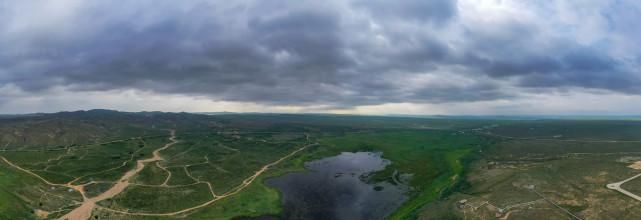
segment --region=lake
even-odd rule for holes
[[[351,220],[362,219],[383,219],[390,214],[408,198],[405,194],[407,187],[403,185],[395,185],[387,182],[371,184],[366,183],[368,174],[383,169],[392,162],[383,158],[381,153],[365,152],[358,152],[354,153],[344,152],[339,155],[308,162],[304,165],[308,171],[292,173],[279,177],[271,178],[266,181],[267,185],[278,189],[282,194],[284,210],[282,215],[277,219],[347,219]]]

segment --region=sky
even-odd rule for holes
[[[126,111],[257,112],[384,114],[508,115],[512,114],[573,115],[620,115],[641,114],[641,0],[562,0],[540,1],[508,0],[329,0],[321,1],[293,0],[195,0],[191,1],[157,0],[117,1],[94,0],[0,0],[0,113],[53,112],[100,108]]]

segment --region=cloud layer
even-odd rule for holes
[[[101,92],[135,90],[156,94],[195,96],[215,101],[254,103],[269,106],[324,106],[329,109],[345,109],[393,103],[438,104],[495,101],[517,102],[532,95],[573,93],[641,95],[641,30],[636,28],[641,12],[641,3],[632,0],[620,1],[565,0],[552,2],[496,0],[314,1],[203,1],[102,1],[59,0],[55,1],[4,1],[0,6],[0,70],[0,105],[18,94],[41,94],[61,88],[68,92]]]

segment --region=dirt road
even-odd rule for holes
[[[78,185],[72,184],[74,181],[64,184],[58,184],[50,182],[38,175],[13,163],[5,158],[0,156],[4,162],[15,168],[38,178],[48,185],[66,187],[79,192],[83,198],[81,205],[63,216],[58,220],[86,220],[90,218],[93,210],[97,208],[122,214],[144,216],[172,216],[181,214],[205,207],[217,201],[236,194],[242,191],[258,178],[262,174],[272,167],[291,157],[299,152],[304,150],[309,147],[319,145],[316,143],[306,145],[262,167],[251,176],[247,178],[240,184],[229,191],[221,195],[217,195],[212,191],[212,199],[199,205],[173,212],[167,213],[136,213],[111,209],[97,205],[96,203],[116,196],[125,190],[130,184],[129,180],[145,168],[148,163],[156,162],[165,160],[160,154],[160,151],[167,149],[178,142],[175,135],[175,131],[171,129],[170,143],[165,144],[164,146],[153,151],[153,156],[147,159],[137,160],[135,168],[125,173],[111,188],[99,195],[94,197],[88,198],[83,187],[94,182]],[[211,183],[205,181],[209,186],[211,191]]]
[[[99,208],[113,212],[127,215],[148,216],[172,216],[181,214],[201,208],[209,205],[217,201],[236,194],[240,192],[251,184],[259,176],[266,171],[271,167],[278,164],[283,161],[291,157],[297,153],[309,147],[317,145],[318,144],[309,144],[298,149],[290,153],[271,163],[264,166],[256,172],[251,176],[247,178],[240,184],[228,192],[224,194],[216,196],[211,200],[196,206],[173,212],[167,213],[138,213],[116,210],[104,207],[97,207]]]
[[[606,187],[608,188],[619,192],[630,197],[639,201],[641,201],[641,197],[622,188],[621,189],[621,185],[636,178],[641,177],[641,173],[636,175],[622,181],[614,183],[607,184]]]
[[[175,130],[171,130],[171,136],[169,139],[171,142],[167,144],[160,148],[153,151],[153,156],[150,158],[139,160],[137,162],[136,168],[127,172],[117,181],[115,185],[108,190],[97,196],[90,198],[85,197],[83,189],[80,189],[83,195],[84,199],[81,205],[75,209],[60,218],[60,220],[85,220],[90,218],[92,212],[95,207],[97,202],[114,197],[124,191],[129,185],[129,179],[139,173],[144,168],[147,163],[163,160],[160,154],[160,151],[164,150],[177,143],[177,141],[175,138]]]

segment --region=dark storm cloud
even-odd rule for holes
[[[558,38],[549,39],[543,36],[541,28],[535,24],[516,21],[507,21],[497,26],[489,27],[481,25],[465,29],[465,34],[471,38],[465,43],[466,50],[465,55],[455,58],[456,62],[469,68],[471,72],[481,73],[496,79],[516,79],[517,85],[530,88],[565,89],[569,87],[592,89],[599,89],[618,92],[637,94],[641,92],[641,74],[632,70],[638,65],[608,54],[607,49],[602,47],[581,45],[572,39]]]
[[[311,9],[303,9],[280,14],[263,13],[249,16],[243,30],[231,30],[220,25],[228,21],[219,21],[200,4],[178,14],[165,14],[170,17],[161,19],[139,28],[135,21],[114,21],[103,25],[93,37],[78,40],[68,47],[67,42],[52,42],[45,45],[46,51],[65,51],[58,55],[50,56],[41,51],[31,54],[22,60],[26,62],[34,59],[55,60],[56,65],[47,65],[32,72],[25,71],[12,77],[12,82],[27,90],[37,90],[43,87],[56,85],[47,83],[49,78],[59,79],[64,84],[80,90],[105,90],[117,88],[136,88],[171,93],[201,94],[219,96],[223,99],[240,101],[289,102],[311,102],[323,94],[332,93],[331,89],[327,91],[317,84],[334,82],[339,68],[350,62],[342,55],[336,15]],[[20,71],[20,67],[14,65],[12,71]]]
[[[424,103],[465,102],[517,98],[522,89],[532,88],[553,89],[595,89],[635,94],[640,94],[639,63],[607,52],[608,45],[583,45],[568,36],[545,35],[546,25],[516,18],[486,23],[464,17],[466,11],[460,11],[456,0],[406,1],[361,1],[347,2],[280,1],[187,1],[173,2],[139,1],[116,4],[106,1],[77,2],[60,12],[29,1],[0,5],[0,36],[0,85],[14,85],[28,92],[40,91],[59,86],[81,91],[136,89],[162,93],[206,96],[216,100],[243,101],[282,105],[297,105],[312,104],[342,106],[404,102]],[[35,17],[23,16],[19,12],[25,8],[34,8]],[[425,76],[440,79],[440,82],[415,80]],[[461,83],[453,79],[465,78],[467,82]]]
[[[618,61],[604,55],[600,51],[584,48],[572,50],[560,57],[558,63],[560,64],[555,70],[548,74],[531,75],[522,79],[521,85],[537,87],[553,87],[567,85],[571,85],[581,87],[603,89],[622,92],[633,93],[637,93],[641,92],[639,75],[632,72],[626,68],[626,64],[621,61]]]
[[[633,72],[627,62],[614,59],[595,49],[572,45],[575,48],[564,48],[560,50],[545,51],[545,54],[527,54],[526,49],[518,50],[522,52],[507,57],[496,56],[490,59],[477,57],[469,60],[475,64],[471,67],[479,67],[483,73],[496,78],[517,78],[520,85],[525,87],[548,88],[561,88],[569,86],[593,89],[600,89],[628,93],[641,93],[641,79],[638,73]]]
[[[445,86],[440,86],[436,85],[436,88],[430,87],[423,88],[419,90],[409,98],[413,98],[417,103],[421,100],[436,103],[456,101],[471,101],[503,99],[512,97],[512,95],[502,92],[499,86],[491,84],[477,84],[465,86],[455,86],[451,85]]]
[[[457,0],[431,0],[427,1],[423,0],[405,0],[397,1],[375,0],[358,0],[353,4],[358,8],[364,8],[371,12],[375,16],[382,16],[390,18],[399,19],[405,21],[414,21],[441,24],[446,22],[456,15],[457,11]]]

